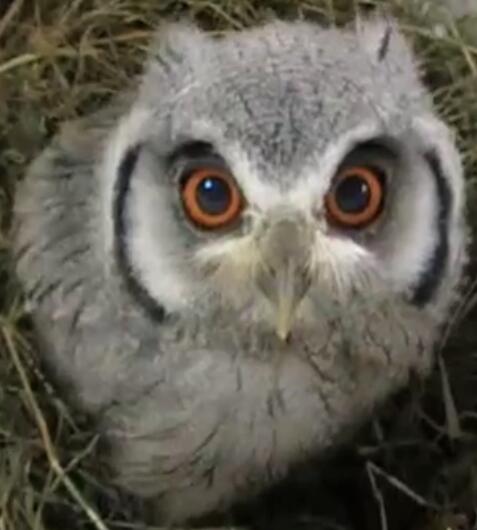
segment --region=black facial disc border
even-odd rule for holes
[[[137,276],[129,258],[128,239],[128,231],[126,219],[127,211],[127,197],[129,193],[132,174],[136,166],[141,149],[140,144],[129,148],[122,159],[118,169],[117,180],[115,185],[113,207],[113,221],[115,242],[114,249],[115,255],[119,270],[126,288],[131,295],[155,322],[162,322],[166,316],[165,310],[152,296],[144,285],[142,284]]]
[[[428,164],[435,179],[436,185],[438,208],[438,217],[437,221],[438,239],[433,255],[426,269],[422,274],[413,292],[412,303],[418,307],[423,307],[432,301],[433,297],[439,286],[443,278],[449,257],[449,235],[448,231],[452,206],[452,192],[443,170],[441,162],[438,155],[435,151],[430,151],[425,154],[425,159]]]

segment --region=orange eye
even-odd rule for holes
[[[326,208],[329,220],[334,224],[351,228],[362,228],[372,223],[381,214],[384,197],[384,181],[380,172],[373,168],[362,166],[356,166],[345,169],[336,176],[333,184],[325,199]]]
[[[231,224],[239,218],[243,208],[243,202],[241,194],[232,176],[224,170],[212,168],[199,168],[190,173],[182,189],[181,195],[185,211],[192,222],[203,229],[219,229]]]

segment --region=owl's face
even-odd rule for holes
[[[239,34],[217,42],[198,34],[174,36],[181,52],[157,51],[144,78],[137,103],[118,134],[123,171],[119,168],[116,227],[121,233],[119,250],[131,281],[149,305],[169,313],[231,314],[235,326],[272,333],[282,340],[293,340],[294,332],[314,327],[319,320],[361,311],[362,304],[401,303],[439,316],[447,308],[448,298],[438,296],[446,277],[458,268],[462,244],[455,233],[461,201],[461,177],[450,182],[448,174],[461,173],[457,154],[451,150],[446,128],[432,118],[429,102],[418,80],[405,44],[385,26],[370,25],[362,36],[340,34],[340,46],[332,45],[336,34],[306,26],[290,29],[278,24],[264,33]]]
[[[212,509],[255,484],[279,477],[290,463],[332,443],[352,423],[407,380],[410,372],[429,369],[431,346],[450,306],[462,265],[464,231],[462,224],[463,179],[459,158],[449,131],[433,114],[431,103],[420,83],[409,51],[401,37],[385,24],[371,23],[356,31],[322,30],[308,24],[275,24],[215,41],[194,30],[175,30],[154,48],[135,103],[111,137],[101,171],[103,216],[107,251],[121,272],[129,297],[141,306],[153,322],[114,333],[132,333],[139,350],[125,353],[124,383],[114,396],[120,410],[111,416],[120,449],[119,466],[125,484],[145,494],[159,494],[170,517],[182,518]]]

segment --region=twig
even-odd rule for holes
[[[47,424],[32,390],[31,386],[26,373],[14,344],[11,334],[7,329],[2,328],[3,335],[14,365],[17,371],[26,394],[27,400],[30,407],[39,431],[50,466],[64,485],[69,493],[85,513],[97,530],[108,530],[107,526],[103,522],[98,514],[83,497],[71,479],[66,474],[60,463],[59,459],[52,443],[52,439]]]
[[[81,452],[72,459],[65,468],[65,473],[69,473],[75,469],[82,460],[92,452],[98,441],[98,437],[94,437]],[[51,487],[51,491],[55,491],[58,483],[61,480],[58,476],[52,483]]]
[[[50,59],[54,57],[73,59],[78,57],[80,53],[70,47],[64,47],[56,50],[53,53],[45,55],[44,54],[28,53],[13,57],[2,64],[0,64],[0,75],[4,74],[16,68],[36,62],[46,58]],[[95,55],[94,50],[83,51],[80,52],[82,56],[86,56],[86,55],[94,57]]]
[[[168,527],[162,527],[145,525],[141,525],[141,530],[191,530],[186,528],[176,527],[172,528]],[[124,529],[125,530],[135,530],[137,527],[135,523],[121,522],[115,521],[115,527]],[[243,527],[237,527],[225,526],[223,527],[208,527],[200,528],[200,530],[250,530]]]
[[[36,61],[40,58],[37,54],[27,53],[22,55],[14,57],[2,64],[0,64],[0,75],[3,74],[20,66],[30,64]]]
[[[375,474],[380,476],[386,480],[390,484],[408,497],[421,507],[432,508],[438,508],[435,506],[420,495],[412,490],[405,484],[397,478],[391,475],[386,472],[381,468],[374,463],[369,460],[366,465],[368,472],[370,471]]]
[[[371,462],[368,461],[366,464],[366,468],[367,472],[371,485],[374,497],[379,507],[381,530],[388,530],[388,526],[386,509],[384,499],[381,491],[378,486],[374,475],[375,471],[375,465]]]
[[[444,333],[438,348],[438,353],[441,354],[458,325],[463,321],[476,304],[477,298],[476,299],[477,289],[477,278],[474,278],[468,290],[459,302],[450,318],[448,323],[445,327]]]
[[[459,416],[453,396],[446,367],[442,355],[438,354],[438,363],[441,380],[446,419],[448,437],[453,440],[461,438],[463,433],[460,424]]]
[[[10,6],[0,21],[0,39],[8,26],[13,19],[16,15],[21,9],[23,5],[23,0],[15,0]]]
[[[477,77],[477,66],[472,54],[469,50],[467,44],[464,40],[457,27],[454,19],[450,18],[449,22],[449,26],[455,39],[460,45],[462,52],[472,74],[474,78]]]
[[[205,2],[203,6],[204,7],[208,8],[213,11],[219,16],[223,17],[234,29],[239,30],[243,29],[244,27],[243,23],[239,22],[235,18],[214,2]]]
[[[448,36],[438,37],[430,30],[411,25],[401,24],[400,26],[404,31],[408,31],[415,34],[433,41],[439,41],[459,48],[463,45],[459,41],[454,38]],[[466,43],[466,48],[467,52],[472,54],[477,55],[477,47]]]
[[[89,42],[89,50],[84,50],[79,51],[69,48],[60,48],[51,53],[46,56],[42,54],[34,53],[27,53],[13,57],[0,65],[0,75],[4,74],[16,68],[40,61],[46,57],[50,58],[54,57],[67,58],[76,58],[80,56],[95,56],[94,46],[98,46],[108,44],[112,42],[126,43],[131,41],[140,40],[145,40],[151,32],[136,31],[115,37],[101,38]]]

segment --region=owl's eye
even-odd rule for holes
[[[381,212],[384,198],[384,182],[382,173],[374,168],[363,166],[347,167],[339,173],[335,178],[331,188],[326,197],[325,202],[329,221],[334,224],[346,228],[363,228],[375,221]]]
[[[242,196],[232,176],[224,170],[211,168],[202,168],[192,171],[186,178],[181,192],[184,208],[190,220],[196,225],[204,229],[214,229],[223,228],[237,221],[243,209],[243,203]]]

